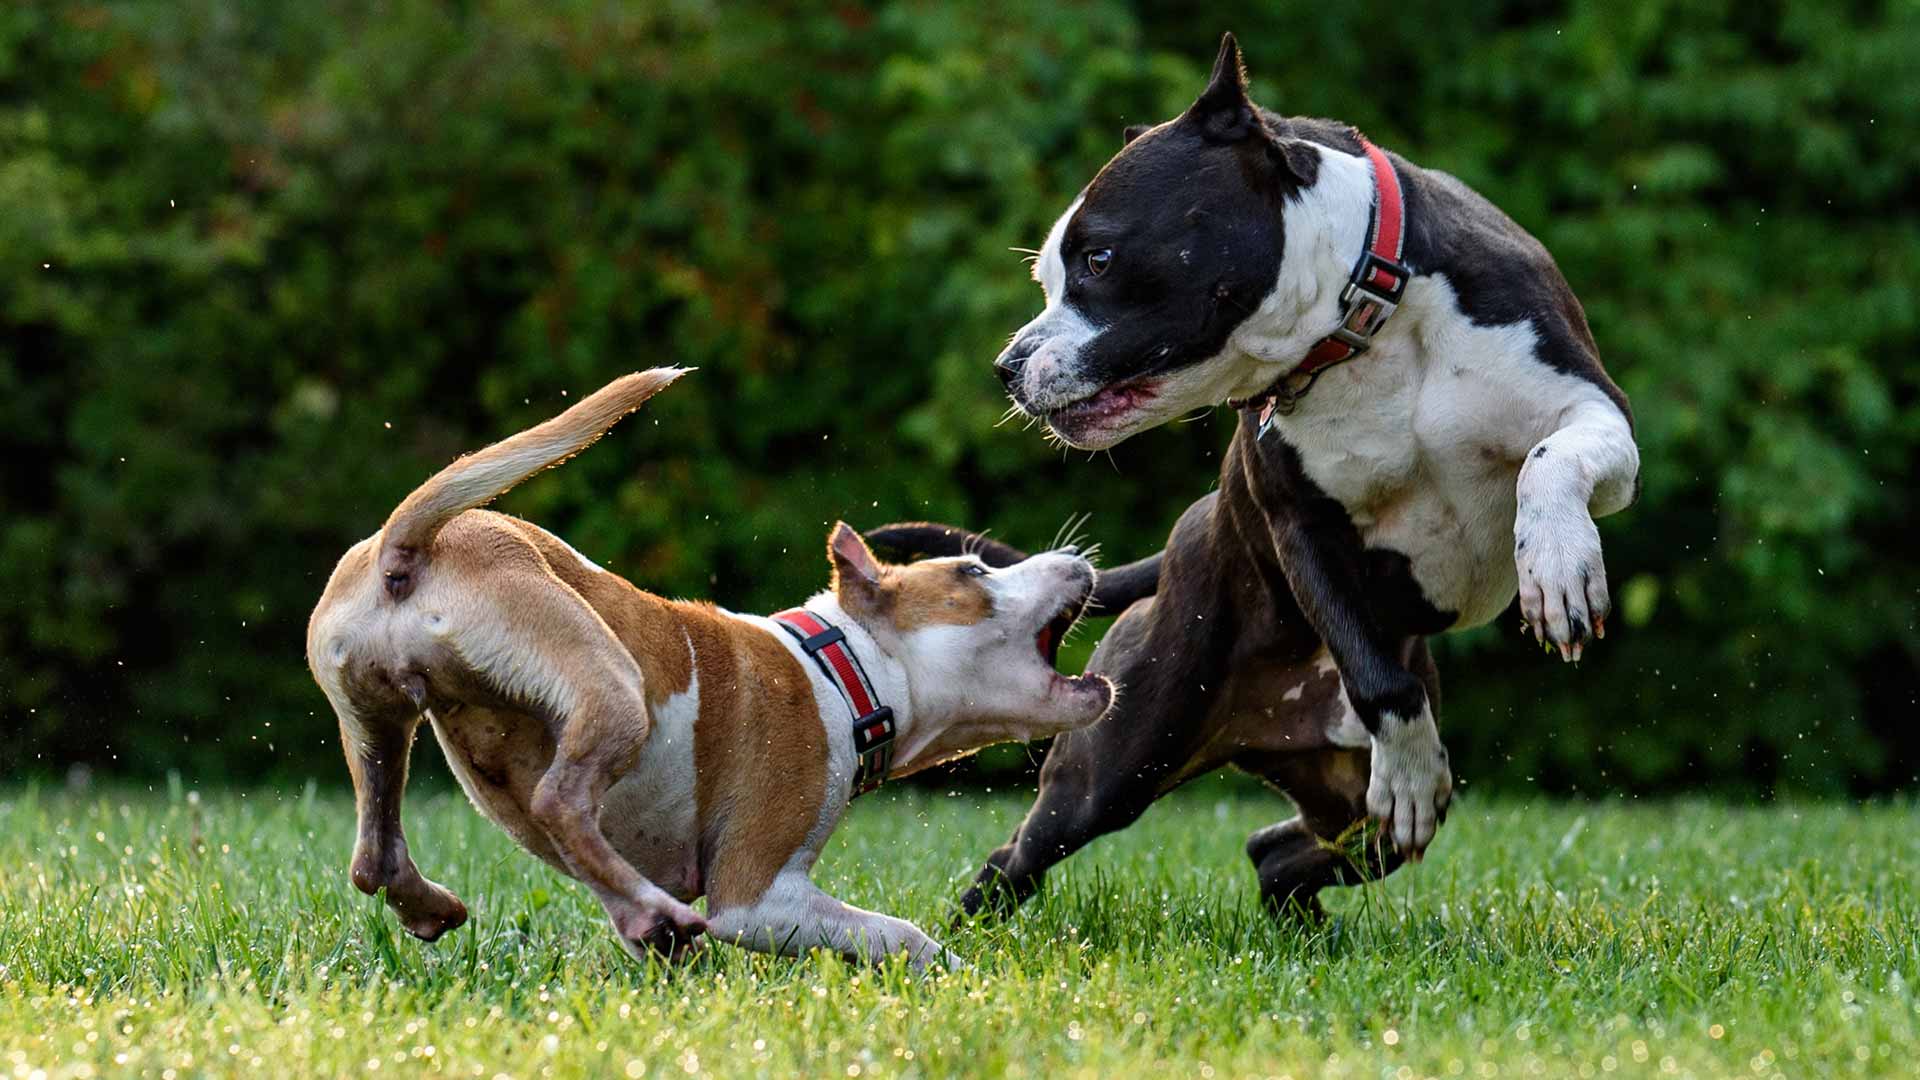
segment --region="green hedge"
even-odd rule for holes
[[[1911,4],[1456,3],[1443,18],[1384,3],[1212,5],[1205,20],[1159,3],[733,5],[497,2],[346,4],[171,0],[0,8],[0,485],[0,767],[44,771],[75,761],[137,773],[341,775],[332,721],[302,665],[303,623],[336,556],[434,468],[628,369],[665,362],[702,368],[597,449],[507,500],[650,589],[759,610],[795,600],[822,581],[825,525],[923,516],[981,525],[1032,544],[1082,510],[1113,558],[1145,554],[1210,482],[1232,419],[1225,413],[1138,437],[1107,456],[1063,458],[1010,424],[987,361],[1040,302],[1019,258],[1134,122],[1171,116],[1197,92],[1220,29],[1241,34],[1260,100],[1284,111],[1336,116],[1482,190],[1548,243],[1584,302],[1610,368],[1634,401],[1645,468],[1641,503],[1602,526],[1622,616],[1583,666],[1566,670],[1523,645],[1514,614],[1445,646],[1449,738],[1466,781],[1607,792],[1717,783],[1737,791],[1885,789],[1918,773],[1915,464],[1919,454],[1920,9]]]

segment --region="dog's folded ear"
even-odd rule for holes
[[[845,607],[871,609],[880,597],[881,567],[857,530],[842,521],[836,523],[828,542],[829,561],[833,569],[832,588]]]

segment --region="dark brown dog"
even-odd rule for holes
[[[1200,408],[1237,403],[1243,412],[1215,493],[1194,504],[1176,524],[1163,555],[1107,575],[1097,599],[1121,615],[1088,666],[1121,684],[1117,707],[1097,725],[1058,738],[1044,763],[1038,798],[1012,841],[991,855],[963,907],[1024,900],[1050,867],[1100,834],[1128,825],[1165,791],[1227,763],[1261,776],[1295,800],[1300,816],[1253,834],[1247,846],[1269,903],[1312,908],[1318,889],[1386,872],[1429,846],[1452,795],[1451,771],[1437,728],[1438,687],[1426,636],[1490,622],[1516,597],[1533,631],[1571,661],[1603,630],[1609,596],[1595,519],[1626,507],[1636,491],[1638,460],[1625,398],[1605,373],[1578,301],[1541,244],[1459,180],[1378,148],[1345,124],[1275,115],[1249,101],[1237,46],[1226,38],[1207,89],[1182,117],[1128,133],[1125,145],[1057,220],[1034,265],[1047,302],[994,364],[1016,406],[1073,447],[1099,449]],[[978,541],[944,526],[908,525],[870,534],[883,549],[943,555]],[[1369,856],[1350,856],[1341,842],[1370,817],[1383,826]],[[1016,560],[1019,551],[980,543],[988,560]]]

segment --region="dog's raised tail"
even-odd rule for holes
[[[484,505],[533,475],[561,463],[591,445],[628,414],[691,369],[665,366],[622,376],[551,419],[456,460],[407,496],[390,515],[382,529],[378,564],[388,594],[398,600],[411,593],[415,577],[440,530],[458,514]]]

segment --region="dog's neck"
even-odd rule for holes
[[[1241,400],[1260,393],[1303,361],[1310,350],[1340,322],[1340,296],[1365,246],[1374,196],[1374,179],[1366,158],[1311,143],[1321,158],[1315,182],[1282,204],[1284,251],[1275,286],[1259,307],[1229,338],[1228,348],[1245,359],[1230,397]]]
[[[878,698],[878,704],[893,709],[895,729],[895,755],[890,775],[902,773],[912,760],[917,748],[923,748],[937,732],[925,729],[938,726],[936,713],[914,699],[914,684],[905,662],[882,644],[876,636],[844,608],[830,589],[808,599],[803,607],[843,631],[846,645],[862,666]],[[829,723],[853,724],[842,699],[823,703],[823,715]]]

